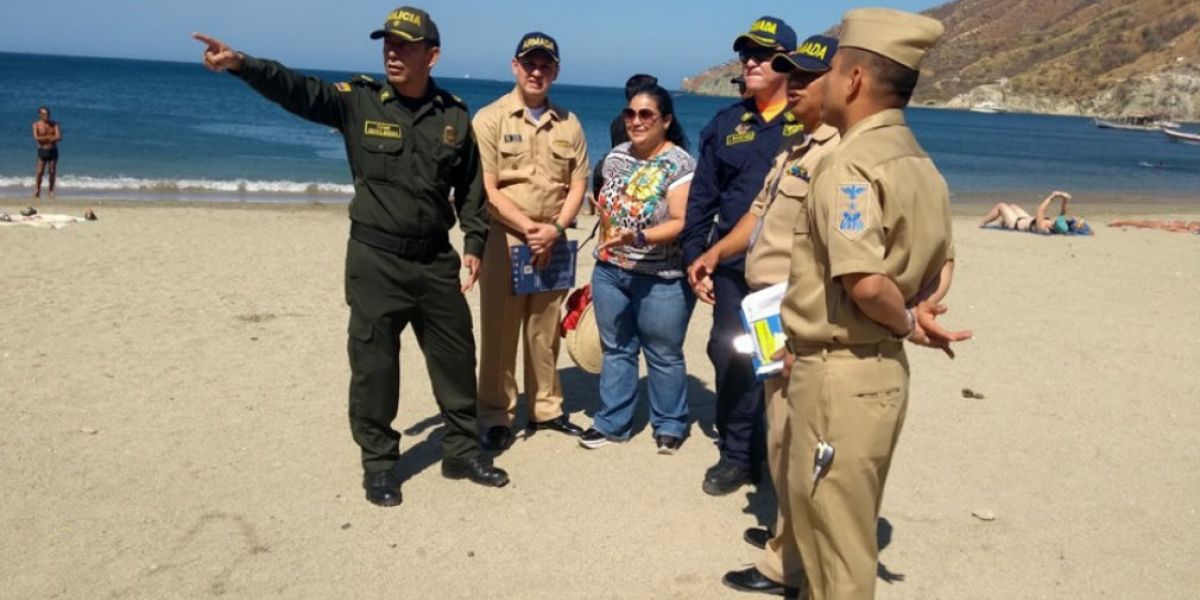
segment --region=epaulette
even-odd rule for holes
[[[355,84],[371,88],[377,90],[382,88],[382,84],[378,82],[368,75],[360,74],[352,77],[351,81]]]
[[[458,96],[441,89],[438,90],[443,105],[450,106],[456,106],[461,108],[465,111],[469,111],[468,104]]]

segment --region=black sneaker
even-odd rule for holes
[[[660,435],[656,437],[656,444],[658,453],[664,455],[672,455],[676,453],[681,445],[682,441],[680,438],[669,435]]]
[[[606,435],[594,428],[588,428],[579,438],[579,442],[581,446],[590,449],[596,449],[606,445],[612,442]]]

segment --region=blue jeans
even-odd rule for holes
[[[595,267],[592,278],[593,309],[597,320],[603,351],[600,393],[601,405],[594,416],[593,427],[608,437],[627,440],[632,434],[632,424],[639,379],[639,353],[644,350],[648,371],[651,424],[654,435],[666,435],[683,438],[687,428],[687,375],[683,344],[695,299],[683,278],[669,279],[636,273],[600,261]]]

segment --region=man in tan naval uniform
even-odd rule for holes
[[[788,94],[792,112],[806,135],[787,138],[764,181],[762,190],[733,230],[702,255],[689,269],[690,281],[701,300],[707,296],[697,276],[703,266],[711,271],[721,260],[747,252],[745,271],[749,287],[756,291],[787,281],[790,269],[793,225],[807,199],[812,173],[821,159],[838,145],[840,138],[837,130],[821,121],[824,75],[837,48],[837,39],[815,34],[804,41],[794,53],[776,55],[771,66],[775,71],[788,74]],[[746,530],[743,537],[748,543],[763,549],[753,567],[726,573],[722,581],[730,587],[743,591],[797,595],[805,582],[802,562],[792,529],[787,496],[787,456],[790,434],[785,376],[775,376],[763,381],[767,427],[767,462],[772,483],[777,491],[779,509],[772,536],[768,529],[754,528]]]
[[[902,340],[945,348],[971,334],[946,332],[934,319],[946,309],[935,303],[947,289],[953,249],[947,185],[906,125],[903,113],[918,79],[920,61],[945,30],[935,19],[889,9],[858,9],[846,13],[831,70],[825,76],[823,120],[842,132],[841,144],[822,160],[814,175],[807,205],[794,222],[792,262],[782,316],[788,339],[790,377],[787,397],[791,407],[788,486],[793,528],[813,600],[873,599],[877,565],[876,523],[891,458],[906,412],[909,371]]]
[[[565,228],[575,219],[585,193],[589,168],[586,139],[576,115],[549,101],[549,90],[559,71],[559,44],[550,36],[536,31],[522,37],[511,65],[517,84],[512,92],[480,110],[473,121],[482,159],[484,183],[492,216],[492,226],[481,270],[481,356],[479,380],[479,415],[485,448],[505,449],[513,442],[512,426],[516,410],[517,393],[515,362],[518,341],[524,331],[524,382],[531,430],[549,429],[576,436],[583,432],[562,411],[562,391],[557,369],[559,346],[558,323],[566,290],[515,296],[511,282],[510,247],[528,243],[538,264],[545,264],[555,243],[565,242]]]

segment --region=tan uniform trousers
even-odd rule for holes
[[[492,225],[480,272],[480,290],[481,348],[478,398],[480,431],[499,425],[511,427],[515,416],[518,391],[515,374],[517,344],[524,331],[524,384],[530,420],[540,422],[549,421],[562,415],[563,396],[557,366],[560,345],[559,326],[562,304],[568,292],[562,291],[525,295],[513,295],[512,288],[509,246],[525,243],[498,225]]]
[[[755,564],[760,573],[775,582],[790,587],[800,588],[804,585],[805,578],[799,550],[793,530],[789,500],[788,472],[789,448],[791,443],[790,408],[786,395],[788,382],[781,375],[767,379],[763,383],[767,424],[767,458],[769,475],[778,497],[778,514],[775,524],[774,537],[770,539]]]
[[[882,496],[893,452],[905,418],[908,393],[909,367],[902,343],[889,341],[878,344],[833,349],[793,348],[796,358],[788,388],[792,431],[788,470],[792,526],[807,576],[811,600],[869,600],[874,598],[878,558],[877,525]],[[821,439],[834,447],[834,458],[824,475],[814,482],[812,477],[817,444]]]

